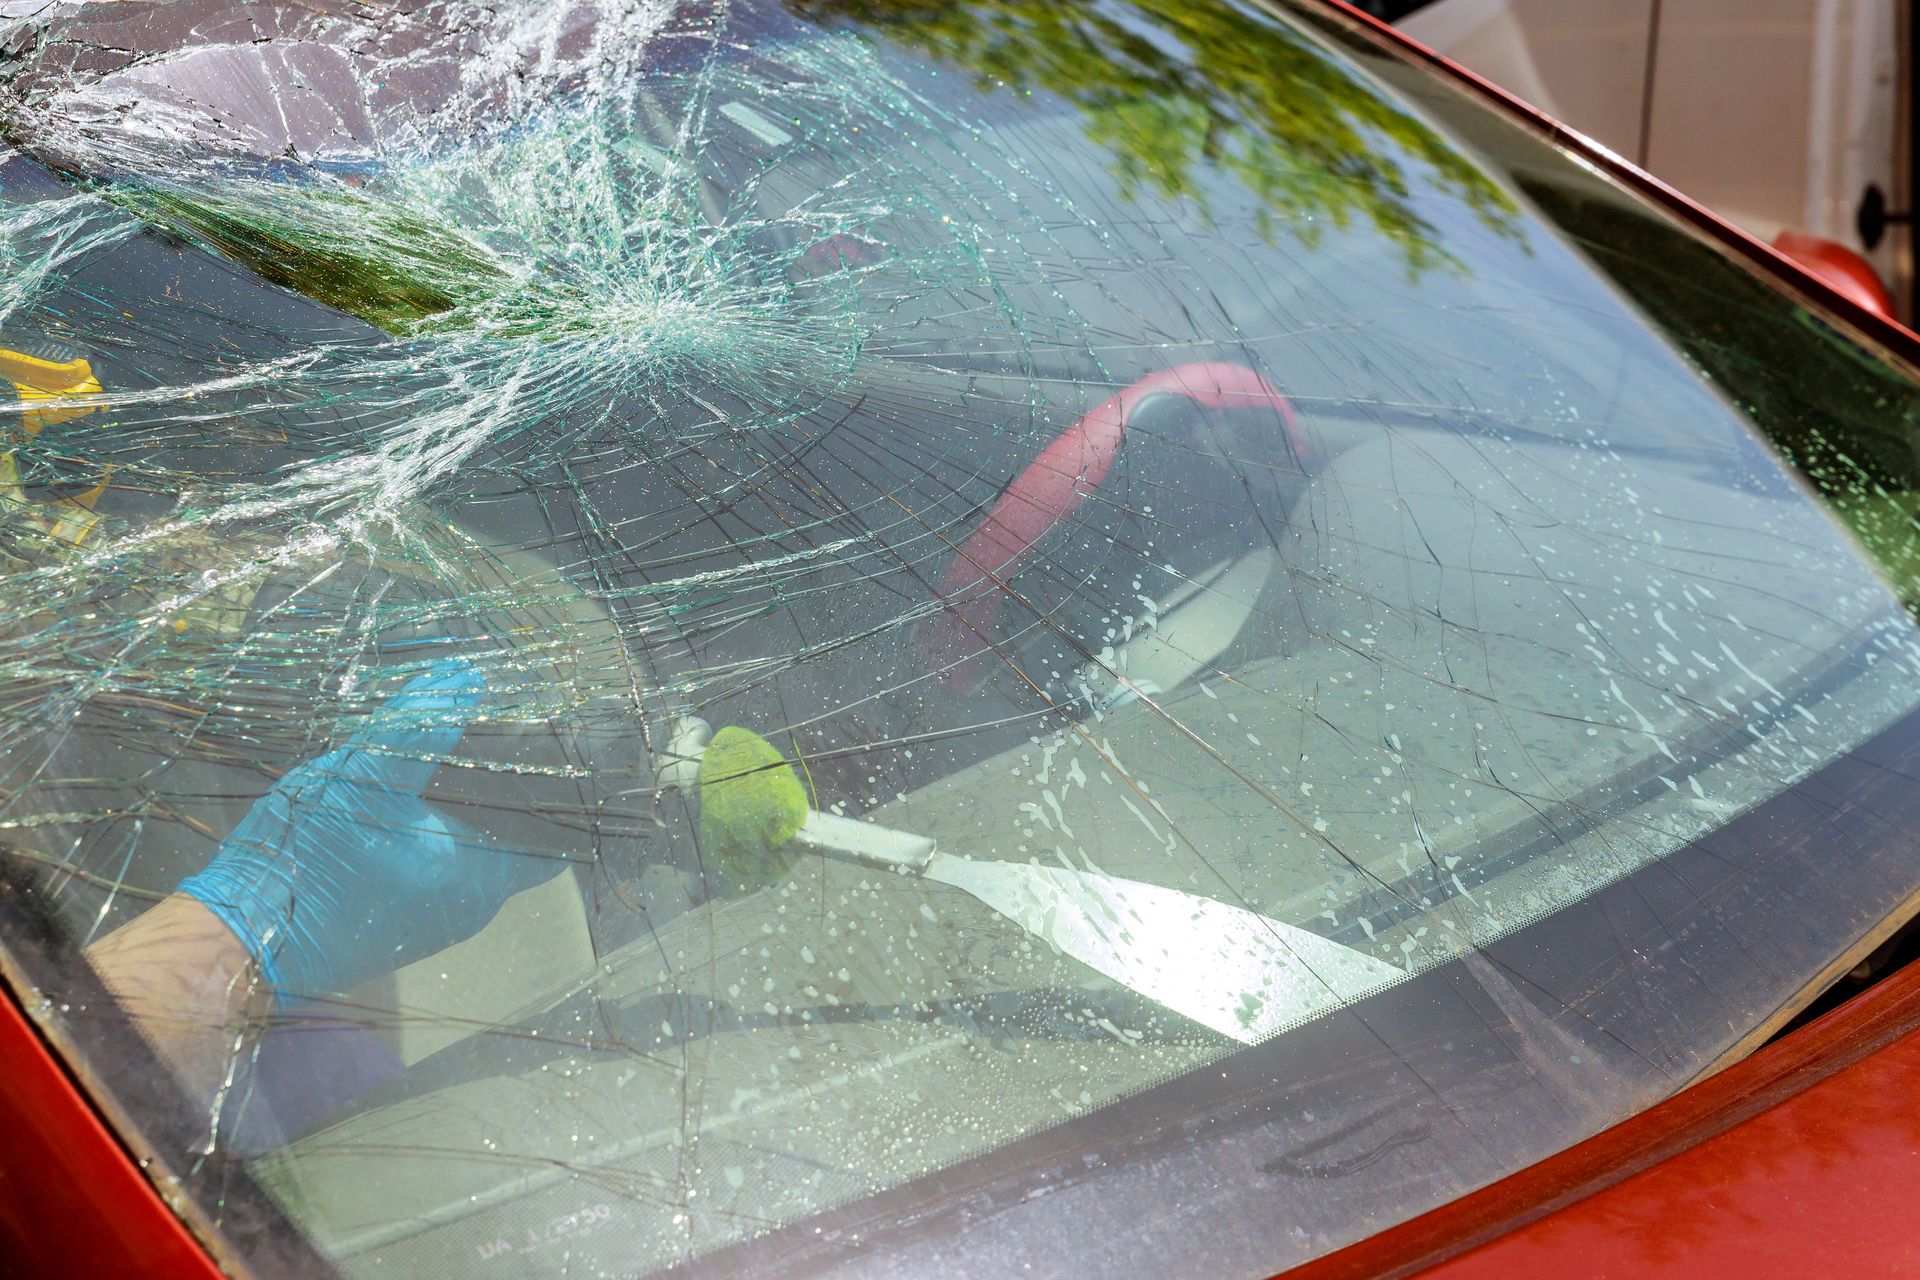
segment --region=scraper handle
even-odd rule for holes
[[[926,870],[936,850],[936,842],[928,837],[817,811],[811,809],[793,842],[822,853],[882,869],[919,874]]]

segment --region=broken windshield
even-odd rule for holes
[[[1267,1274],[1434,1206],[1579,1140],[1743,1053],[1881,938],[1920,870],[1891,852],[1916,700],[1916,392],[1908,369],[1575,162],[1315,9],[1184,2],[455,0],[383,5],[51,3],[5,32],[0,370],[13,390],[0,466],[0,566],[10,587],[0,734],[0,952],[5,972],[216,1249],[267,1272],[644,1275],[681,1265],[796,1268],[1191,1272],[1203,1237],[1209,1274]]]

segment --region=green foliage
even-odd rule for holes
[[[1377,87],[1275,18],[1223,4],[1144,0],[1131,4],[1041,3],[1031,0],[796,0],[798,10],[821,21],[848,21],[938,63],[957,66],[980,88],[1023,95],[1045,90],[1079,109],[1087,138],[1107,151],[1124,195],[1146,191],[1207,206],[1197,175],[1204,167],[1228,172],[1260,200],[1259,232],[1270,237],[1281,227],[1311,245],[1325,224],[1343,228],[1365,221],[1398,247],[1411,273],[1452,261],[1412,198],[1414,164],[1425,169],[1439,189],[1466,203],[1491,228],[1514,235],[1517,205],[1468,157]]]
[[[504,283],[505,274],[481,248],[447,228],[409,214],[406,209],[347,190],[293,189],[280,184],[249,183],[246,190],[189,195],[146,188],[112,188],[103,193],[107,200],[170,232],[203,242],[274,283],[360,317],[394,334],[409,334],[431,326],[433,318],[455,310],[464,296]]]

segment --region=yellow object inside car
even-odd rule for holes
[[[0,374],[11,384],[20,401],[20,428],[28,438],[37,437],[45,427],[96,413],[102,407],[91,399],[104,390],[84,356],[57,362],[7,348],[0,348]],[[0,504],[54,540],[76,546],[90,534],[98,521],[94,508],[109,484],[104,473],[96,484],[80,493],[40,502],[28,496],[23,485],[15,452],[11,447],[0,454]]]

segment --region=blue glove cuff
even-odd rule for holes
[[[284,943],[291,924],[292,886],[272,871],[243,871],[232,864],[217,862],[180,882],[176,890],[199,901],[237,937],[255,961],[264,980],[273,991],[277,1002],[285,999],[285,988],[276,955],[277,944]]]

